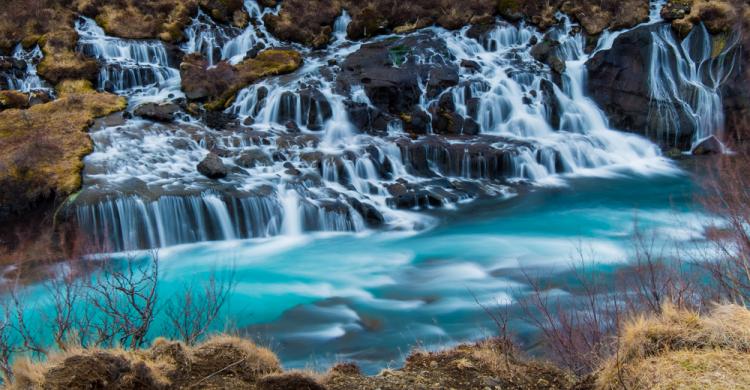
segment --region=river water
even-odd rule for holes
[[[623,266],[630,256],[635,225],[644,235],[652,233],[669,245],[701,240],[701,212],[692,205],[697,187],[688,171],[673,174],[648,177],[625,174],[619,177],[574,179],[561,186],[537,189],[516,198],[461,205],[454,211],[431,214],[436,226],[420,233],[407,234],[375,232],[294,236],[181,246],[159,251],[164,277],[162,287],[164,295],[179,290],[185,283],[198,282],[231,263],[238,284],[225,316],[232,326],[274,348],[288,367],[322,367],[340,361],[356,361],[370,373],[400,360],[413,346],[437,347],[493,335],[492,323],[474,299],[489,307],[514,303],[514,299],[528,291],[525,274],[558,280],[561,292],[566,290],[564,275],[574,263],[578,249],[585,249],[600,266]],[[513,332],[525,333],[527,325],[517,318],[513,322]]]
[[[291,75],[261,81],[242,90],[225,113],[241,119],[243,127],[212,129],[200,119],[181,112],[174,123],[156,123],[137,117],[93,128],[94,152],[86,158],[82,190],[68,206],[82,230],[117,253],[157,248],[161,265],[160,297],[169,297],[188,285],[204,283],[213,273],[233,271],[237,286],[214,330],[232,329],[273,347],[287,367],[308,367],[353,360],[370,373],[400,360],[413,346],[438,347],[491,335],[491,322],[480,306],[511,304],[529,290],[524,275],[537,273],[556,281],[558,293],[566,294],[565,273],[580,247],[592,254],[597,267],[622,267],[629,257],[634,226],[670,244],[700,241],[702,213],[692,205],[697,188],[694,164],[666,160],[657,145],[643,137],[612,129],[603,111],[587,95],[585,37],[566,17],[547,36],[530,26],[499,21],[482,39],[470,38],[468,27],[456,32],[430,28],[403,36],[378,37],[366,42],[349,42],[345,33],[350,17],[344,12],[336,22],[331,47],[319,52],[296,46],[306,59],[302,68]],[[648,76],[657,106],[652,112],[665,129],[680,110],[690,117],[697,142],[724,129],[719,87],[733,65],[725,51],[714,57],[706,30],[700,27],[680,44],[665,23],[653,29],[653,57]],[[80,36],[79,51],[102,62],[97,88],[129,97],[130,111],[144,102],[181,101],[179,66],[162,42],[126,40],[108,36],[93,20],[82,18],[75,24]],[[413,112],[432,116],[449,106],[453,120],[474,124],[477,134],[465,137],[435,137],[434,120],[420,137],[410,137],[395,116],[379,132],[358,127],[352,109],[379,114],[364,85],[342,81],[347,59],[379,45],[388,45],[390,73],[411,69],[419,74]],[[223,59],[235,65],[253,48],[285,45],[268,34],[261,20],[265,13],[254,0],[246,0],[246,8],[255,22],[243,30],[217,24],[201,13],[185,32],[188,39],[178,48],[184,53],[201,52],[212,65]],[[532,43],[550,38],[560,42],[554,53],[565,67],[559,75],[531,55]],[[29,69],[23,77],[8,74],[6,84],[29,90],[41,86],[34,69],[39,52],[17,52]],[[208,180],[194,168],[208,153],[219,153],[230,174],[222,180]],[[455,83],[436,92],[430,82],[435,68],[455,75]],[[40,314],[49,308],[44,288],[31,288]],[[593,52],[610,49],[619,32],[607,32]],[[392,187],[416,189],[412,198],[397,199]],[[257,165],[241,165],[246,152],[256,156]],[[514,320],[514,331],[528,332],[528,325]],[[657,0],[649,24],[659,23]],[[160,317],[152,332],[157,337],[164,322]],[[289,121],[294,121],[299,130],[288,135]]]

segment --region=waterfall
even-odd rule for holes
[[[252,51],[257,52],[268,47],[278,46],[282,44],[271,36],[264,27],[262,19],[266,13],[274,12],[271,8],[261,9],[257,2],[252,0],[244,0],[244,8],[252,20],[245,29],[222,25],[217,23],[207,15],[199,10],[198,14],[185,31],[186,41],[180,47],[186,53],[201,53],[211,66],[221,61],[227,61],[232,64],[236,64],[242,61],[248,53]]]
[[[531,55],[528,43],[533,36],[540,41],[544,39],[540,33],[525,25],[501,24],[481,43],[466,36],[467,28],[458,33],[442,32],[452,53],[459,60],[474,60],[482,67],[477,74],[472,74],[470,88],[453,93],[453,100],[461,112],[469,112],[465,96],[478,101],[474,116],[484,133],[497,134],[527,141],[532,144],[519,150],[510,163],[516,177],[538,180],[557,174],[583,174],[601,171],[603,167],[627,166],[636,161],[658,161],[660,154],[654,145],[642,138],[610,129],[606,116],[584,92],[586,77],[585,63],[590,56],[584,52],[584,37],[580,34],[570,34],[573,25],[565,16],[563,25],[549,33],[552,38],[560,42],[554,53],[565,63],[561,86],[556,83],[551,71],[539,72],[537,63]],[[555,104],[560,110],[559,126],[554,124],[549,110]],[[519,62],[527,66],[519,66]]]
[[[347,32],[347,28],[350,22],[351,22],[351,18],[347,11],[343,9],[342,13],[336,20],[333,27],[333,34],[335,41],[339,42],[346,41]]]
[[[180,76],[165,46],[161,41],[151,40],[127,40],[107,36],[102,28],[98,26],[94,20],[82,17],[76,23],[76,29],[80,37],[78,50],[89,56],[100,60],[102,64],[99,76],[98,88],[131,97],[131,104],[139,103],[145,101],[162,101],[172,96],[182,96],[180,89]]]
[[[659,135],[665,133],[678,135],[683,132],[693,133],[693,147],[708,137],[714,135],[721,139],[724,131],[724,117],[721,93],[720,89],[732,72],[736,61],[736,45],[739,39],[735,34],[720,39],[725,40],[723,47],[716,45],[705,27],[701,24],[694,28],[682,42],[678,42],[670,26],[664,25],[652,32],[651,60],[648,77],[651,94],[651,104],[649,108],[650,130]]]
[[[220,60],[225,58],[219,49],[227,44],[232,38],[238,34],[235,28],[218,25],[200,9],[197,15],[186,29],[184,34],[187,39],[181,46],[182,50],[187,53],[201,53],[210,65],[214,65]],[[221,57],[216,55],[221,53]]]
[[[38,90],[43,90],[51,92],[51,90],[40,78],[37,74],[36,66],[42,60],[43,56],[41,49],[37,46],[27,51],[19,44],[14,50],[10,61],[16,69],[9,69],[6,71],[0,70],[0,80],[4,80],[0,85],[1,89],[16,90],[23,92],[30,92]],[[23,65],[23,69],[17,65]]]
[[[160,247],[200,241],[242,239],[283,235],[295,236],[318,231],[359,232],[372,228],[413,231],[430,225],[433,219],[414,210],[451,205],[481,196],[507,196],[516,182],[555,183],[569,175],[611,175],[622,169],[644,173],[671,172],[673,167],[661,157],[657,147],[642,137],[611,130],[603,112],[586,95],[585,38],[567,17],[547,34],[560,43],[553,52],[565,65],[560,75],[531,56],[532,40],[542,41],[542,33],[522,23],[513,25],[499,21],[479,39],[469,37],[469,27],[454,32],[434,27],[419,31],[446,49],[415,51],[396,66],[414,66],[419,74],[417,107],[427,114],[426,134],[415,136],[406,132],[401,117],[380,113],[364,82],[342,90],[337,83],[338,73],[329,71],[367,44],[345,39],[350,17],[345,11],[334,22],[332,45],[318,51],[297,47],[306,59],[302,68],[290,75],[262,80],[241,90],[224,114],[237,117],[240,125],[217,131],[186,115],[170,125],[133,118],[120,125],[91,129],[95,151],[85,159],[84,186],[74,205],[79,225],[100,243],[108,242],[116,250]],[[181,99],[179,73],[165,44],[156,41],[110,38],[91,19],[82,19],[75,25],[80,35],[79,49],[104,63],[99,88],[115,90],[137,102]],[[212,65],[223,59],[235,64],[261,48],[281,46],[266,30],[261,17],[274,9],[261,10],[255,1],[244,2],[253,22],[244,29],[220,25],[201,12],[186,29],[182,52],[201,52]],[[479,134],[448,138],[435,133],[431,122],[438,104],[449,104],[463,121],[475,121]],[[428,74],[419,70],[432,67],[457,68],[458,82],[435,93]],[[227,169],[227,177],[211,181],[195,169],[208,153],[217,154]],[[360,125],[363,117],[382,121],[382,131],[365,131]],[[373,38],[386,44],[403,37]],[[477,63],[471,70],[460,65],[467,61]],[[363,111],[358,119],[350,109],[354,106]]]

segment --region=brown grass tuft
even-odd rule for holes
[[[626,325],[619,339],[619,348],[615,356],[605,363],[598,375],[597,387],[603,389],[621,388],[624,384],[627,388],[650,388],[658,383],[661,388],[680,388],[677,383],[702,383],[715,374],[712,370],[724,367],[727,381],[749,379],[750,369],[741,370],[731,361],[711,361],[715,358],[742,355],[745,361],[750,357],[750,311],[743,307],[735,305],[717,305],[708,315],[702,316],[687,310],[678,310],[670,306],[665,306],[659,316],[651,317],[639,317]],[[669,377],[670,367],[681,364],[690,366],[690,377]],[[646,371],[650,372],[653,376],[641,378]],[[735,378],[730,377],[733,371],[739,376]],[[651,384],[644,387],[643,380]],[[645,366],[653,369],[644,371]]]

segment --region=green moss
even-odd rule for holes
[[[402,45],[398,45],[389,49],[389,57],[392,63],[396,66],[401,66],[405,62],[410,51],[408,47]]]
[[[726,47],[727,41],[727,33],[717,34],[712,36],[712,50],[711,54],[712,58],[716,58],[723,52]]]

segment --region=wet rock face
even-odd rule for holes
[[[656,134],[648,134],[649,122],[649,108],[652,102],[648,78],[651,54],[652,31],[661,27],[660,25],[642,27],[625,33],[616,39],[612,49],[597,53],[586,65],[589,73],[588,90],[590,96],[605,112],[614,128],[654,137]],[[680,134],[664,134],[654,141],[661,142],[663,147],[677,147],[684,150],[689,149],[692,137],[691,127],[686,118],[680,118],[683,123]],[[666,144],[666,140],[674,140]]]
[[[179,110],[179,105],[172,103],[146,103],[137,107],[134,112],[135,115],[140,117],[158,122],[170,122],[174,120],[175,115]]]
[[[362,88],[374,107],[380,110],[383,114],[374,113],[365,105],[350,104],[350,117],[357,118],[354,122],[366,122],[368,127],[383,131],[394,118],[400,118],[408,130],[421,135],[426,132],[429,118],[418,106],[422,92],[421,81],[426,80],[427,96],[436,98],[445,90],[458,84],[458,67],[450,61],[449,55],[444,43],[426,33],[395,40],[390,40],[363,45],[358,51],[350,55],[341,65],[341,71],[337,80],[337,90],[349,96],[354,88]],[[428,61],[420,61],[420,59],[431,59]],[[424,62],[432,62],[426,66]]]
[[[216,154],[212,152],[207,155],[207,157],[198,164],[197,169],[201,174],[209,178],[214,180],[223,178],[227,176],[229,172],[228,168],[224,164],[220,157]]]
[[[559,42],[551,38],[546,34],[543,40],[532,47],[531,54],[536,60],[547,65],[560,76],[565,70],[565,62],[555,55],[556,49],[560,46]]]
[[[722,144],[716,136],[711,136],[699,142],[692,150],[692,154],[698,156],[719,154],[723,153],[724,148]]]
[[[430,68],[417,64],[413,59],[418,51],[441,45],[437,40],[430,40],[428,35],[420,35],[421,39],[409,38],[379,42],[364,45],[356,52],[347,57],[341,66],[341,71],[338,77],[338,88],[345,93],[350,92],[353,87],[362,87],[373,105],[386,112],[397,115],[410,110],[412,106],[418,103],[421,93],[419,82],[421,78],[426,80]]]
[[[300,124],[308,129],[316,131],[323,129],[323,125],[333,116],[333,113],[331,105],[327,98],[317,88],[311,87],[307,87],[296,92],[286,92],[282,95],[277,120],[281,123],[293,122],[298,132]],[[296,123],[298,111],[301,116],[298,121],[301,123]]]
[[[620,129],[638,132],[645,129],[647,124],[647,113],[644,109],[648,104],[650,93],[645,75],[648,71],[648,60],[650,56],[650,29],[642,28],[622,35],[616,39],[612,50],[599,52],[586,64],[589,73],[588,86],[590,95],[607,113],[613,126]]]

